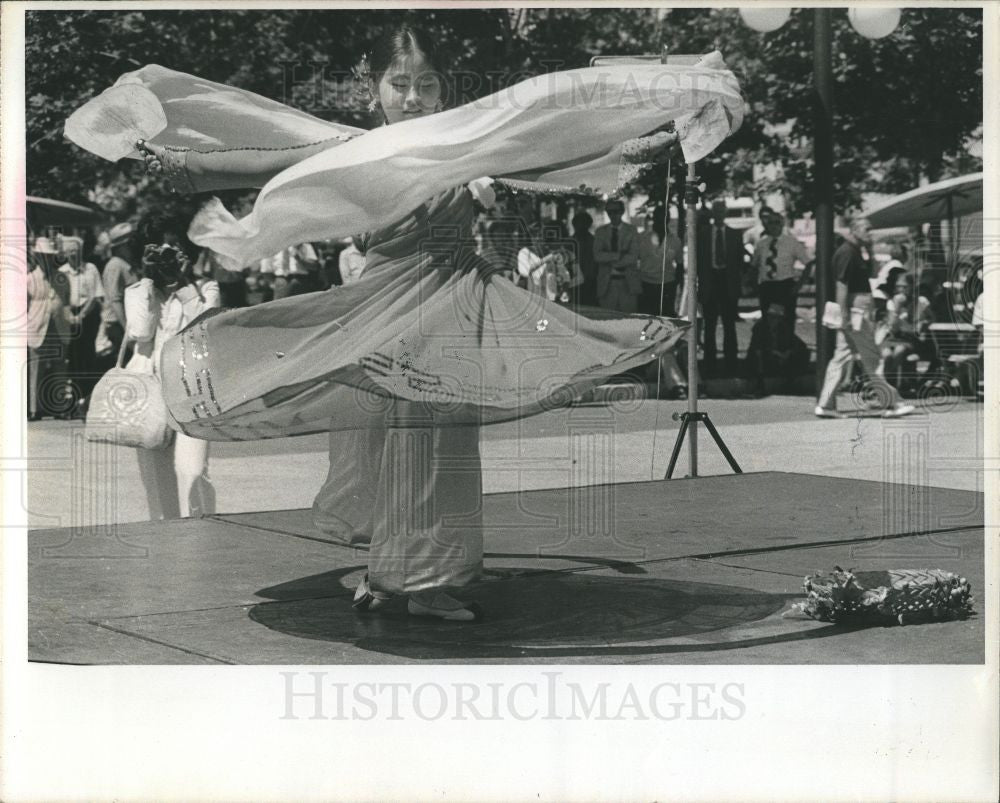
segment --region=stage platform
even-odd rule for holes
[[[355,614],[349,602],[366,564],[365,550],[342,546],[314,528],[305,509],[80,529],[37,530],[29,532],[29,656],[32,661],[89,664],[206,664],[581,663],[719,664],[982,663],[984,659],[983,594],[984,496],[974,492],[774,472],[484,495],[485,577],[464,595],[481,603],[488,614],[481,624],[463,625],[409,617],[403,607],[378,615]],[[803,575],[838,565],[847,568],[939,568],[961,573],[972,582],[978,615],[962,621],[857,630],[782,615],[801,594]]]

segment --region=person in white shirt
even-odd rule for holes
[[[805,245],[784,229],[784,217],[773,209],[763,216],[765,231],[756,244],[752,258],[752,264],[757,274],[759,301],[762,314],[766,313],[771,304],[780,304],[785,310],[786,320],[794,322],[796,318],[796,304],[798,292],[805,269],[813,260]],[[803,272],[798,273],[795,267],[800,264]]]
[[[96,266],[83,260],[83,240],[78,237],[63,236],[58,242],[62,264],[58,270],[68,285],[69,295],[69,306],[64,308],[64,313],[72,331],[68,354],[70,390],[77,401],[72,416],[84,418],[90,394],[99,377],[95,348],[95,343],[100,329],[102,305],[105,295],[101,276]]]
[[[338,266],[342,285],[348,285],[360,280],[366,264],[366,258],[352,238],[346,248],[340,252],[338,259]]]
[[[59,414],[58,404],[61,399],[53,397],[53,389],[58,398],[65,386],[66,355],[70,339],[69,323],[63,311],[68,299],[58,292],[53,283],[56,272],[56,249],[48,237],[39,237],[34,244],[31,266],[26,279],[27,295],[26,337],[28,350],[28,421],[39,421],[45,413]]]
[[[752,255],[756,249],[759,240],[763,237],[766,232],[766,218],[774,212],[769,206],[762,204],[759,209],[758,214],[758,223],[744,231],[743,236],[743,241],[744,247],[748,255]]]
[[[274,255],[261,261],[260,266],[260,273],[269,274],[273,277],[274,299],[279,299],[293,294],[292,280],[310,272],[306,265],[318,265],[318,256],[310,243],[303,244],[286,248]]]
[[[199,286],[185,257],[178,249],[165,245],[146,245],[142,261],[142,279],[125,289],[126,337],[136,342],[134,355],[126,366],[128,370],[159,375],[160,357],[164,343],[208,309],[220,307],[219,282],[209,279]],[[155,450],[137,449],[137,458],[152,520],[209,515],[215,512],[215,493],[208,474],[208,443],[177,432],[169,448]]]
[[[639,232],[639,269],[642,291],[638,301],[638,312],[650,315],[674,316],[678,281],[678,274],[683,272],[683,245],[678,237],[664,226],[663,209],[650,210],[646,215],[645,228]]]
[[[561,223],[557,221],[546,221],[541,225],[538,238],[519,250],[517,256],[517,273],[525,279],[527,289],[545,297],[549,300],[568,304],[571,300],[570,291],[582,282],[582,276],[576,268],[571,252],[572,248]]]

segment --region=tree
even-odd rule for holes
[[[868,40],[853,30],[841,9],[833,14],[833,72],[835,87],[835,200],[840,208],[858,205],[864,191],[900,192],[916,186],[922,178],[939,179],[950,169],[967,170],[977,164],[966,152],[966,141],[982,124],[982,12],[978,9],[936,8],[906,8],[898,30],[882,40]],[[712,157],[735,161],[726,171],[731,190],[744,193],[752,188],[746,177],[747,164],[779,162],[784,166],[786,192],[799,213],[811,208],[813,114],[813,13],[804,9],[796,11],[782,28],[772,34],[760,35],[743,24],[735,10],[679,9],[667,14],[663,37],[672,50],[686,44],[700,50],[719,45],[740,81],[749,107],[748,123],[753,129],[746,142],[735,136]],[[756,126],[761,123],[774,125],[793,120],[788,134],[768,134]]]
[[[811,208],[812,12],[799,9],[780,31],[763,36],[747,28],[733,9],[557,8],[501,9],[218,11],[30,11],[26,21],[28,192],[77,202],[98,201],[122,218],[150,207],[172,211],[191,208],[191,200],[169,195],[160,179],[145,177],[136,163],[107,164],[70,144],[61,135],[66,117],[125,73],[147,63],[158,63],[288,102],[318,116],[357,125],[367,118],[362,104],[349,93],[349,69],[385,27],[404,19],[428,28],[443,46],[455,75],[456,101],[468,101],[530,75],[587,65],[594,55],[656,53],[664,45],[673,53],[697,53],[719,48],[741,83],[749,109],[742,129],[699,167],[711,187],[741,195],[755,193],[753,165],[780,161],[784,169],[783,188],[798,214]],[[834,13],[834,75],[836,86],[836,174],[838,206],[856,205],[864,191],[896,192],[982,164],[966,152],[965,142],[982,124],[982,13],[979,9],[908,7],[896,33],[874,42],[855,33],[842,10]],[[786,133],[776,126],[792,121]]]

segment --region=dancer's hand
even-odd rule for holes
[[[153,145],[143,140],[137,140],[136,147],[142,156],[147,172],[151,173],[162,174],[164,170],[163,157],[165,150],[162,146]]]
[[[650,136],[648,142],[650,161],[654,163],[661,163],[666,162],[669,156],[671,147],[678,141],[678,134],[673,131],[659,131]]]

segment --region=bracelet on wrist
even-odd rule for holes
[[[160,160],[163,166],[163,173],[175,191],[189,194],[197,192],[187,169],[187,156],[190,149],[182,148],[173,148],[167,147]]]

